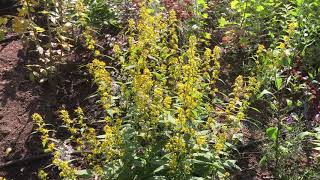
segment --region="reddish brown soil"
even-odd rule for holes
[[[37,152],[32,148],[27,146],[33,128],[33,124],[30,117],[33,112],[37,109],[40,109],[35,105],[39,103],[40,92],[39,87],[27,79],[27,73],[26,73],[24,60],[20,56],[22,53],[22,45],[19,39],[5,44],[1,44],[0,47],[0,164],[10,160],[20,159]],[[37,162],[35,162],[31,165],[25,166],[15,166],[8,169],[0,169],[0,176],[5,176],[10,179],[20,179],[25,176],[27,174],[32,179],[33,174],[35,175],[33,166],[34,168]]]
[[[28,77],[29,72],[26,68],[27,63],[25,59],[28,59],[28,63],[32,63],[32,58],[22,58],[23,52],[20,40],[11,40],[6,44],[0,43],[0,176],[10,179],[17,180],[37,179],[37,173],[39,169],[49,164],[49,157],[40,158],[31,162],[27,161],[5,168],[1,168],[3,163],[13,160],[19,160],[37,156],[43,153],[41,146],[41,142],[38,136],[32,134],[34,126],[31,117],[32,114],[36,112],[41,114],[47,122],[55,126],[59,125],[59,120],[56,111],[62,107],[72,110],[79,106],[83,107],[88,117],[97,115],[95,100],[86,98],[95,92],[95,87],[92,86],[91,82],[83,69],[78,68],[80,64],[86,64],[83,62],[75,62],[73,56],[68,64],[59,66],[59,70],[51,80],[41,85],[35,82],[31,82]],[[7,149],[12,149],[9,153]]]

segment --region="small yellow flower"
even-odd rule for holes
[[[118,56],[121,54],[121,49],[119,45],[120,44],[116,44],[113,46],[113,50],[117,57]]]
[[[286,44],[289,40],[289,36],[284,36],[283,39]]]
[[[93,50],[95,48],[94,45],[90,44],[89,46],[88,44],[88,49],[91,50]]]
[[[97,165],[96,164],[93,168],[96,173],[101,176],[105,173],[104,172],[101,166]]]
[[[95,50],[95,56],[100,56],[101,54],[102,53],[98,50]]]
[[[47,152],[53,152],[55,147],[55,144],[54,143],[50,143],[47,148],[46,151]]]
[[[164,107],[168,109],[171,107],[172,99],[170,96],[166,96],[163,101]]]
[[[157,96],[162,97],[163,95],[163,90],[161,88],[157,88],[154,90],[154,94]]]
[[[128,22],[128,26],[129,30],[133,30],[135,26],[135,22],[134,19],[129,19]]]
[[[279,46],[280,49],[284,50],[286,47],[285,43],[281,42]]]
[[[219,153],[223,150],[224,146],[222,143],[218,142],[215,146],[215,149],[217,153]]]
[[[48,175],[45,171],[41,169],[38,173],[38,175],[39,179],[44,180],[48,179],[47,178],[47,174]],[[2,180],[1,178],[0,176],[0,180]],[[6,179],[2,179],[4,180]]]
[[[298,23],[296,22],[291,22],[288,26],[288,32],[289,34],[293,33],[296,28],[298,27]]]
[[[198,136],[196,139],[197,144],[200,145],[200,146],[205,144],[206,142],[206,137],[204,136]]]
[[[261,54],[265,49],[265,46],[260,44],[258,46],[257,54]]]

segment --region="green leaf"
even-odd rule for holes
[[[241,170],[241,168],[237,165],[236,164],[236,160],[228,160],[223,163],[223,164],[226,168],[230,169],[234,169]]]
[[[312,149],[315,149],[313,150],[320,151],[320,147],[316,147]]]
[[[154,13],[154,9],[149,8],[148,10],[147,8],[147,13],[150,14]]]
[[[33,73],[29,73],[29,79],[33,82],[35,82],[35,78],[36,79]]]
[[[239,0],[233,0],[231,3],[231,9],[235,9],[233,10],[238,9]]]
[[[263,11],[264,9],[264,7],[260,5],[256,7],[256,11],[259,12]]]
[[[205,20],[206,19],[208,18],[208,13],[203,13],[202,16]]]
[[[208,165],[212,165],[212,163],[210,162],[205,161],[196,159],[190,159],[190,163],[191,162],[195,164]]]
[[[39,33],[44,32],[46,30],[43,28],[39,27],[35,27],[35,30]]]
[[[4,39],[5,39],[5,32],[4,31],[0,29],[0,41]]]
[[[85,169],[81,170],[76,171],[76,175],[83,178],[88,178],[92,177],[92,173],[91,170]]]
[[[210,40],[211,38],[211,34],[209,33],[204,33],[204,38]]]
[[[156,174],[162,171],[167,169],[167,165],[165,164],[163,165],[162,165],[157,168],[153,171],[153,174]]]
[[[284,80],[280,77],[276,77],[275,83],[277,90],[281,90],[283,81]]]
[[[298,135],[299,140],[300,139],[303,139],[308,136],[310,136],[314,133],[309,132],[305,131],[307,132],[303,132]]]
[[[226,19],[223,17],[222,17],[218,20],[219,23],[219,27],[224,27],[227,23]]]
[[[209,8],[208,7],[207,2],[206,4],[206,0],[197,0],[197,4],[200,5],[205,9]]]
[[[263,97],[263,96],[268,94],[274,96],[273,93],[272,93],[269,91],[265,89],[256,97],[259,99]]]
[[[267,129],[266,132],[269,138],[270,138],[274,141],[276,141],[276,140],[278,136],[278,128],[276,127],[271,127]]]
[[[303,0],[297,0],[297,5],[300,6],[302,5]]]
[[[261,166],[265,166],[267,161],[267,159],[266,155],[264,155],[259,162],[260,167]]]
[[[125,72],[126,71],[134,68],[138,65],[131,65],[124,68]]]
[[[292,100],[288,99],[286,99],[287,105],[290,109],[291,108],[293,104]]]

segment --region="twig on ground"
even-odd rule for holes
[[[4,163],[2,164],[0,164],[0,169],[2,169],[14,166],[14,165],[18,165],[25,164],[29,162],[43,159],[48,158],[48,159],[53,157],[53,154],[51,153],[46,153],[42,154],[36,155],[29,157],[25,158],[16,160],[12,160]],[[91,153],[91,151],[76,151],[70,154],[73,155],[80,155],[84,153]]]

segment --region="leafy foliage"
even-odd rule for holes
[[[42,0],[21,1],[22,6],[17,16],[0,18],[0,39],[5,38],[5,27],[12,22],[12,27],[15,32],[21,34],[25,48],[36,60],[28,66],[31,71],[30,79],[42,82],[50,80],[59,70],[58,65],[68,63],[71,56],[75,54],[76,60],[86,62],[91,59],[89,64],[82,63],[88,69],[88,79],[92,80],[96,86],[100,116],[87,117],[80,107],[71,112],[64,108],[59,110],[59,117],[66,137],[60,139],[37,112],[32,117],[37,127],[45,151],[53,154],[52,164],[59,169],[60,177],[68,179],[99,177],[109,179],[228,179],[233,170],[240,170],[233,156],[234,150],[242,141],[242,127],[254,118],[246,111],[253,109],[260,113],[260,118],[265,120],[259,128],[265,133],[266,140],[262,147],[264,152],[259,164],[272,170],[276,179],[297,178],[315,179],[318,175],[319,128],[320,116],[320,67],[319,56],[320,39],[319,0],[287,0],[283,1],[267,0],[217,0],[213,1],[195,0],[138,0],[130,1],[80,0],[70,1]],[[113,46],[112,52],[98,41],[106,42],[106,31],[122,29],[121,35],[112,38],[117,39]],[[44,179],[49,178],[44,168],[39,173],[39,178]],[[302,161],[307,161],[309,166],[302,166]],[[253,107],[260,102],[263,106]]]
[[[167,14],[160,12],[152,14],[143,5],[140,9],[140,17],[138,21],[129,20],[128,39],[128,47],[121,47],[117,43],[114,47],[115,56],[111,63],[119,65],[120,72],[105,69],[107,64],[97,58],[88,65],[89,71],[98,87],[99,102],[104,112],[103,133],[92,128],[83,121],[83,113],[80,109],[76,110],[78,118],[71,120],[66,110],[60,111],[62,119],[71,136],[66,143],[69,145],[76,144],[73,148],[88,152],[84,159],[90,165],[86,167],[98,176],[119,179],[125,179],[134,177],[139,179],[150,178],[188,179],[197,177],[212,178],[228,176],[227,169],[237,167],[234,161],[229,159],[228,152],[228,144],[234,140],[241,127],[241,122],[245,117],[245,112],[249,105],[250,96],[258,89],[257,83],[254,77],[249,77],[247,83],[242,76],[237,77],[230,99],[226,103],[215,94],[219,92],[216,85],[219,75],[220,64],[218,60],[220,56],[220,48],[216,46],[213,50],[206,48],[204,54],[197,49],[197,37],[190,36],[188,45],[178,46],[179,39],[176,33],[176,20],[175,10]],[[62,159],[60,147],[54,142],[48,143],[46,139],[42,138],[44,144],[47,150],[55,153],[53,164],[59,167],[62,177],[75,178],[72,162],[68,167]],[[40,133],[43,122],[38,120]],[[53,143],[54,149],[50,148]]]

